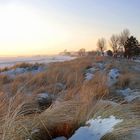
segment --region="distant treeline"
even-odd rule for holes
[[[96,51],[86,51],[86,49],[84,48],[82,48],[78,51],[74,52],[70,52],[66,50],[65,50],[59,54],[75,56],[97,55],[105,55],[117,57],[122,57],[129,58],[136,57],[140,55],[140,44],[138,40],[132,35],[131,35],[129,30],[128,29],[124,29],[120,34],[113,34],[110,38],[108,42],[109,46],[112,49],[108,50],[107,49],[107,42],[105,38],[103,37],[99,39],[98,39],[97,43],[97,47]]]

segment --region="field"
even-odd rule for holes
[[[85,56],[83,57],[75,58],[61,57],[57,58],[52,58],[48,61],[44,58],[27,61],[27,60],[23,62],[18,60],[18,64],[11,60],[11,64],[7,59],[7,67],[1,63],[0,78],[0,139],[3,140],[93,140],[140,140],[140,65],[139,61],[135,61],[131,60],[99,56]],[[35,63],[28,63],[33,61]]]
[[[67,56],[57,55],[47,56],[43,55],[45,56],[26,56],[20,57],[22,56],[18,57],[0,57],[0,68],[11,67],[17,64],[22,63],[32,63],[30,64],[39,63],[43,63],[47,64],[53,62],[59,62],[57,61],[62,62],[68,60],[74,59],[74,57]]]

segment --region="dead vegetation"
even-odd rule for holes
[[[0,85],[2,85],[7,84],[11,82],[11,79],[6,75],[0,75]]]
[[[64,136],[68,138],[74,133],[76,129],[85,124],[86,121],[91,118],[95,118],[101,116],[104,118],[109,116],[114,115],[124,120],[123,124],[116,127],[114,131],[110,134],[105,135],[102,139],[104,140],[108,139],[117,140],[117,138],[124,140],[123,139],[124,136],[128,136],[128,133],[133,131],[134,128],[138,128],[140,121],[140,111],[140,107],[138,102],[131,104],[121,104],[117,106],[112,106],[108,104],[100,102],[100,99],[104,98],[108,98],[110,93],[112,89],[107,86],[107,72],[112,68],[119,68],[122,73],[116,85],[114,85],[114,88],[138,87],[140,82],[138,76],[140,74],[131,73],[128,69],[127,63],[121,64],[117,61],[114,60],[112,61],[102,57],[83,57],[67,62],[62,62],[50,64],[44,72],[38,73],[35,75],[30,74],[26,75],[20,75],[9,81],[8,77],[2,76],[0,77],[2,86],[8,83],[9,89],[1,93],[0,98],[0,139],[3,140],[46,140],[50,140],[58,136]],[[40,93],[44,93],[46,92],[55,95],[55,101],[51,105],[51,106],[44,111],[40,110],[35,100],[36,95]],[[91,67],[98,62],[104,62],[109,62],[106,64],[106,68],[104,72],[98,72],[95,74],[93,79],[89,81],[85,81],[85,73],[86,69]],[[7,91],[11,91],[10,98],[6,98],[5,94]],[[22,67],[26,67],[28,65],[22,65]],[[126,65],[127,68],[123,69]],[[27,95],[30,93],[32,96]]]

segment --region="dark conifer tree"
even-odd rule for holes
[[[134,56],[140,55],[140,48],[139,43],[137,39],[134,37],[132,36],[128,38],[124,46],[125,51],[124,55],[126,56],[124,57],[130,58]]]

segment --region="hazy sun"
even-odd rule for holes
[[[0,51],[4,53],[2,54],[13,53],[25,53],[30,52],[37,49],[39,50],[46,45],[47,46],[55,46],[55,42],[59,43],[59,41],[60,41],[66,37],[66,33],[64,36],[63,30],[61,30],[56,24],[55,26],[55,21],[52,21],[48,19],[51,18],[46,16],[48,15],[41,15],[42,13],[38,11],[28,7],[12,5],[9,5],[7,6],[0,7]],[[24,48],[28,48],[29,49],[24,49]],[[40,44],[40,49],[39,47]]]
[[[92,33],[94,33],[90,30],[92,29],[86,28],[80,24],[74,23],[76,24],[71,24],[69,17],[65,16],[64,17],[66,18],[60,17],[62,16],[58,17],[57,14],[54,17],[53,10],[48,11],[50,10],[44,9],[47,11],[44,11],[41,9],[30,6],[19,4],[21,5],[15,4],[9,4],[5,5],[1,5],[0,8],[0,56],[3,55],[17,55],[38,54],[52,54],[57,53],[64,50],[64,49],[73,50],[79,49],[82,47],[88,46],[90,47],[93,42],[91,41],[93,40]]]

